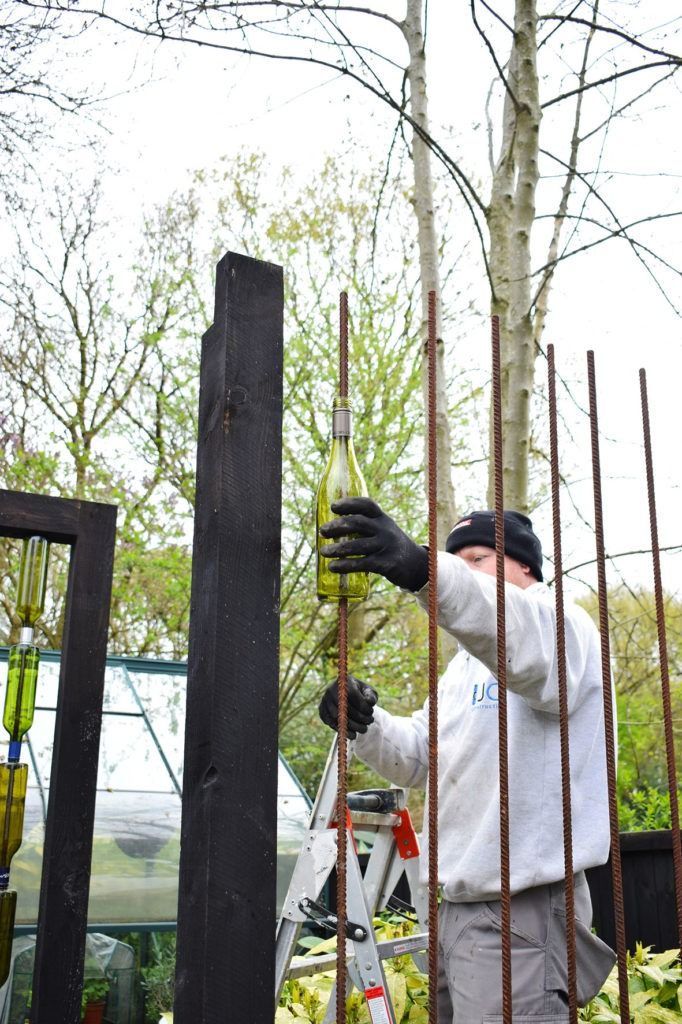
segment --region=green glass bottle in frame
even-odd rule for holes
[[[27,785],[28,765],[21,764],[0,763],[0,891],[7,886],[9,879],[9,869],[12,858],[21,845],[23,833],[24,811]]]
[[[329,560],[320,555],[320,547],[331,542],[319,535],[319,527],[337,516],[331,509],[331,504],[341,498],[367,496],[367,488],[355,454],[352,436],[352,412],[350,400],[345,397],[337,397],[334,402],[332,417],[332,444],[329,459],[319,485],[316,508],[317,580],[318,598],[322,601],[336,601],[346,597],[350,602],[365,600],[369,593],[369,575],[365,572],[342,574],[330,572]]]
[[[15,890],[6,889],[0,891],[0,986],[8,979],[11,961],[17,894]]]
[[[10,747],[8,758],[11,762],[19,759],[21,740],[32,724],[34,716],[36,688],[38,675],[40,654],[39,650],[35,645],[28,643],[19,643],[10,648],[7,684],[3,717],[3,724],[10,737]]]
[[[47,579],[47,571],[49,551],[49,542],[43,537],[33,536],[23,541],[17,596],[17,613],[21,621],[22,628],[33,627],[44,608]]]

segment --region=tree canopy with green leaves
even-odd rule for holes
[[[264,177],[273,173],[262,156],[245,154],[209,174],[198,174],[190,188],[172,196],[145,218],[137,254],[131,261],[110,251],[113,226],[105,220],[97,186],[80,195],[61,182],[47,216],[18,221],[15,252],[0,276],[0,298],[11,343],[1,352],[4,462],[3,486],[111,502],[120,505],[110,635],[111,653],[184,657],[187,643],[200,337],[212,320],[212,282],[208,271],[228,245],[255,257],[279,260],[286,266],[283,563],[281,614],[281,722],[285,740],[301,746],[299,768],[305,776],[306,738],[320,691],[335,674],[336,621],[330,608],[317,602],[314,589],[314,495],[328,450],[331,403],[337,386],[338,296],[342,286],[350,295],[351,391],[356,412],[356,445],[370,489],[413,535],[426,537],[423,491],[423,421],[418,270],[410,224],[411,189],[399,177],[385,182],[381,168],[344,165],[330,157],[303,187],[284,170],[276,179],[276,201],[263,203]],[[383,677],[382,691],[406,708],[421,702],[422,618],[403,596],[376,579],[368,602],[350,616],[355,671]],[[52,558],[54,578],[43,630],[48,646],[60,647],[65,568],[63,555]],[[2,602],[9,634],[17,566],[16,544],[4,544]],[[455,416],[465,418],[474,394],[457,386]],[[464,431],[458,455],[466,459]]]

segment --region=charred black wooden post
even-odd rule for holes
[[[78,1024],[81,1016],[81,998],[103,693],[116,522],[116,506],[2,490],[0,494],[0,535],[21,538],[38,534],[53,542],[71,545],[71,554],[44,850],[31,1011],[32,1024]]]
[[[214,323],[203,339],[200,387],[196,501],[189,651],[178,922],[175,1011],[175,1024],[271,1024],[273,1018],[276,855],[277,741],[280,545],[283,293],[281,268],[229,252],[218,264]]]

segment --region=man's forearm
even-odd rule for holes
[[[428,732],[423,720],[424,714],[421,710],[409,718],[392,715],[377,706],[374,710],[374,721],[365,734],[358,736],[354,744],[354,752],[363,762],[394,784],[412,788],[424,788],[426,784],[428,761]]]

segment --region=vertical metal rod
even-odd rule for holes
[[[494,474],[495,482],[495,529],[497,604],[497,673],[499,700],[499,767],[500,789],[500,867],[501,889],[502,992],[503,1024],[512,1024],[511,910],[509,846],[510,842],[507,709],[504,549],[503,457],[500,345],[499,317],[494,315],[492,319],[492,367]]]
[[[639,372],[649,512],[659,653],[668,781],[671,817],[673,859],[675,894],[678,928],[678,941],[682,946],[682,847],[680,829],[675,750],[673,732],[666,631],[660,559],[649,413],[645,370],[641,368]]]
[[[428,388],[427,430],[428,442],[428,518],[429,556],[428,560],[429,586],[428,617],[429,626],[428,639],[429,745],[428,862],[429,994],[429,1024],[437,1024],[438,950],[438,685],[437,564],[437,454],[436,419],[436,292],[430,291],[428,297],[428,335],[427,342]]]
[[[610,649],[601,485],[601,481],[594,353],[588,350],[587,359],[595,522],[595,534],[598,586],[599,620],[605,730],[605,745],[610,825],[612,882],[618,970],[621,1024],[629,1024],[630,1020],[622,876],[616,786],[614,721],[610,661]]]
[[[347,641],[348,607],[347,598],[340,598],[338,609],[338,785],[337,808],[337,902],[336,906],[337,928],[336,1024],[346,1024],[346,998],[347,976],[346,947],[347,893],[347,748],[348,742],[347,667],[348,646]],[[346,292],[341,292],[339,306],[339,395],[345,398],[348,394],[348,300]]]
[[[343,290],[340,294],[339,307],[339,393],[340,397],[348,397],[348,294]]]
[[[347,738],[348,734],[347,693],[347,626],[348,610],[346,597],[339,600],[338,617],[338,775],[337,820],[337,941],[336,1018],[337,1024],[346,1024],[346,998],[347,976],[346,946],[347,894]]]
[[[553,522],[553,544],[555,575],[556,629],[562,793],[565,884],[565,901],[569,1018],[570,1024],[575,1024],[577,1017],[576,932],[575,923],[574,875],[572,851],[572,818],[570,778],[570,755],[567,690],[567,678],[561,534],[560,488],[559,469],[556,388],[554,346],[549,344],[547,348],[552,516]]]

